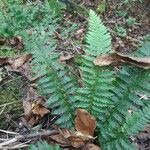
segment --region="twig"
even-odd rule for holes
[[[7,131],[0,129],[0,132],[4,132],[4,133],[17,135],[20,133],[10,132],[12,131]]]
[[[58,131],[54,130],[48,130],[46,131],[40,132],[29,134],[23,135],[19,135],[14,138],[7,140],[9,141],[5,141],[1,143],[0,144],[0,149],[3,149],[4,147],[5,146],[13,143],[16,142],[21,141],[19,142],[29,140],[35,138],[40,138],[41,137],[53,135],[58,133]]]

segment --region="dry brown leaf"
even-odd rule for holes
[[[85,141],[81,138],[77,136],[71,136],[67,138],[72,146],[75,148],[79,148],[85,145]]]
[[[76,115],[77,115],[75,119],[75,127],[77,131],[70,131],[67,129],[62,129],[58,128],[58,130],[59,134],[51,136],[49,137],[52,139],[61,144],[71,146],[75,148],[85,147],[87,141],[93,139],[94,129],[95,131],[96,125],[96,121],[94,117],[89,114],[86,110],[82,109],[77,109],[76,111]],[[95,149],[98,150],[100,149]]]
[[[68,140],[69,139],[66,139],[63,135],[59,134],[55,134],[57,135],[52,135],[51,134],[50,139],[52,139],[59,144],[64,145],[62,146],[66,145],[64,146],[70,146],[70,144]]]
[[[75,119],[75,129],[79,132],[88,137],[89,135],[89,137],[91,136],[92,138],[96,127],[96,119],[85,110],[83,109],[77,109],[76,111],[76,115],[77,115]]]
[[[81,150],[101,150],[101,148],[96,145],[91,143],[87,143],[86,146]]]
[[[45,107],[40,101],[41,100],[39,100],[35,101],[32,105],[32,113],[40,116],[41,117],[42,117],[47,114],[50,113],[50,110]]]
[[[31,102],[28,101],[30,100],[26,100],[23,102],[23,106],[25,115],[24,117],[27,122],[32,126],[38,123],[39,123],[39,122],[41,119],[42,118],[47,114],[50,113],[50,110],[46,108],[43,104],[43,99],[41,97],[37,97],[39,98],[35,101],[31,103]]]
[[[65,56],[66,55],[61,55],[60,58],[61,63],[62,62],[68,60],[69,60],[74,57],[72,56],[74,55],[68,54]]]
[[[1,57],[0,60],[0,66],[5,65],[9,65],[13,68],[11,69],[16,69],[20,67],[29,60],[32,56],[31,54],[25,54],[27,55],[20,56],[16,58],[6,57]]]
[[[21,56],[11,61],[10,60],[12,68],[15,69],[19,68],[20,67],[32,57],[32,55],[31,54],[28,54]]]
[[[23,100],[23,104],[24,114],[26,116],[30,116],[32,112],[32,106],[31,102],[30,102],[27,100]]]
[[[112,53],[110,54],[105,54],[101,56],[98,56],[94,62],[95,65],[102,66],[109,66],[107,65],[119,66],[123,64],[131,64],[141,68],[148,69],[150,68],[150,57],[134,57],[126,55],[119,53]]]

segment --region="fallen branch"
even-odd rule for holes
[[[58,134],[58,131],[54,130],[48,130],[46,131],[34,133],[23,135],[19,135],[13,138],[8,140],[1,143],[0,144],[0,149],[4,149],[4,146],[8,146],[8,145],[16,142],[20,142],[30,140],[34,138],[39,138],[52,135],[57,134]]]

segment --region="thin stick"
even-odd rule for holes
[[[29,134],[23,135],[19,135],[14,138],[7,140],[9,141],[5,141],[1,143],[0,144],[0,149],[5,147],[2,146],[8,145],[15,142],[20,141],[24,141],[35,138],[39,138],[45,136],[49,136],[55,134],[57,134],[59,132],[55,130],[48,130],[46,131],[40,132]]]
[[[18,135],[19,133],[8,131],[0,129],[0,132],[5,132],[3,133],[11,134]]]

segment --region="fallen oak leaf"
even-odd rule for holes
[[[108,54],[105,54],[101,56],[98,56],[94,62],[95,65],[102,66],[106,66],[110,65],[115,66],[119,66],[123,64],[131,64],[141,68],[148,69],[150,68],[150,57],[135,57],[126,55],[119,53],[112,53]]]
[[[61,144],[71,146],[75,148],[77,148],[84,147],[87,141],[95,139],[93,137],[94,131],[96,127],[96,119],[85,110],[83,109],[77,109],[76,111],[76,115],[77,115],[75,119],[75,129],[78,131],[70,131],[67,129],[62,129],[58,128],[59,133],[60,134],[49,137],[51,138],[57,142]]]
[[[24,117],[27,122],[32,126],[40,122],[40,121],[45,115],[50,113],[50,110],[43,105],[43,103],[44,103],[42,98],[40,97],[38,97],[38,99],[36,101],[32,102],[27,101],[23,102],[24,113],[25,115]]]

